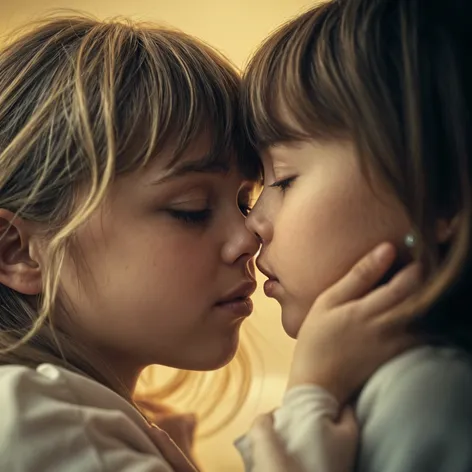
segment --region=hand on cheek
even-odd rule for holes
[[[421,269],[416,263],[405,268],[388,283],[373,289],[395,260],[396,254],[394,246],[388,243],[384,243],[371,252],[352,268],[348,274],[318,297],[308,314],[299,332],[289,381],[288,388],[303,384],[317,384],[332,393],[341,404],[347,401],[378,367],[391,358],[412,346],[419,341],[406,332],[415,315],[408,302],[421,284]]]

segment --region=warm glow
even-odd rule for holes
[[[270,31],[311,4],[303,0],[143,0],[57,0],[1,0],[0,29],[2,34],[24,22],[59,8],[70,8],[94,14],[101,18],[113,16],[131,16],[136,19],[150,20],[171,25],[198,36],[220,49],[239,66],[243,66],[251,53]],[[260,374],[256,380],[250,400],[237,419],[218,435],[201,441],[198,446],[199,456],[206,472],[223,472],[242,471],[242,466],[232,446],[232,441],[249,427],[256,413],[273,409],[279,402],[285,385],[293,344],[282,331],[278,306],[274,301],[266,299],[260,289],[255,296],[256,311],[250,323],[258,333],[257,342],[264,362],[264,375]]]

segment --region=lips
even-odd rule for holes
[[[282,300],[283,290],[278,278],[275,275],[265,264],[260,258],[257,258],[256,264],[260,272],[265,275],[268,279],[264,284],[264,292],[266,296],[270,298],[274,298],[280,301]]]
[[[278,278],[265,266],[263,262],[259,261],[261,260],[259,258],[256,262],[256,265],[260,272],[266,276],[269,280],[270,281],[279,282]]]
[[[218,300],[217,305],[223,305],[236,302],[244,301],[248,299],[255,291],[257,286],[255,281],[247,280],[234,289],[225,296],[219,301]]]

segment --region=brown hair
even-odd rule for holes
[[[72,246],[74,233],[101,203],[116,175],[140,168],[163,149],[173,145],[175,152],[171,166],[202,132],[209,132],[211,140],[211,158],[228,167],[231,156],[247,156],[247,145],[238,122],[240,75],[224,57],[204,43],[179,31],[122,20],[104,22],[82,15],[50,18],[33,24],[18,32],[0,52],[0,207],[26,220],[39,223],[47,230],[47,265],[43,272],[43,293],[35,303],[6,286],[0,284],[0,364],[19,364],[34,366],[44,362],[51,362],[87,374],[124,395],[128,395],[104,365],[98,367],[88,360],[88,353],[69,336],[54,327],[52,317],[58,306],[58,279],[64,254]],[[248,391],[249,363],[243,351],[240,358],[245,367],[236,409]],[[249,178],[254,177],[255,166],[241,158],[240,166]]]
[[[423,262],[429,282],[418,298],[417,311],[424,314],[418,321],[418,328],[433,341],[451,343],[472,350],[472,318],[460,306],[467,303],[470,309],[472,214],[472,133],[470,112],[472,108],[472,78],[469,55],[472,33],[470,8],[464,0],[453,0],[440,8],[436,2],[420,0],[338,0],[319,5],[284,25],[269,37],[251,60],[243,78],[242,112],[247,132],[253,145],[260,149],[277,142],[315,138],[330,139],[348,137],[355,143],[366,177],[374,175],[384,180],[405,206],[420,241],[416,256]],[[459,216],[453,241],[445,247],[437,244],[435,230],[438,217],[450,219]]]

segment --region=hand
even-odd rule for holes
[[[194,465],[196,462],[193,452],[195,433],[197,422],[195,415],[191,414],[181,414],[177,413],[172,409],[166,405],[153,403],[152,404],[142,399],[138,404],[145,408],[145,409],[152,418],[153,423],[161,430],[165,431],[175,444],[187,457]]]
[[[149,435],[155,445],[174,472],[198,472],[198,470],[182,452],[166,432],[156,427],[151,427],[149,430]]]
[[[283,445],[273,427],[273,418],[272,414],[267,414],[257,417],[247,435],[251,443],[253,464],[250,472],[302,472],[298,465],[284,450]]]
[[[296,462],[285,450],[282,443],[275,430],[273,424],[273,418],[272,414],[258,416],[247,436],[251,442],[253,465],[251,472],[307,472],[300,463]],[[347,471],[354,463],[358,440],[358,430],[353,411],[347,407],[342,413],[338,421],[330,425],[329,432],[326,436],[329,441],[328,450],[336,446],[336,450],[331,451],[333,454],[340,453],[348,466],[342,468]]]
[[[406,331],[415,314],[412,310],[411,298],[421,284],[421,273],[419,265],[413,264],[404,269],[386,284],[372,290],[394,261],[396,253],[394,246],[388,243],[384,243],[371,252],[352,268],[348,274],[317,298],[300,330],[295,350],[288,388],[302,384],[316,384],[331,392],[342,405],[356,392],[378,367],[391,358],[420,342]]]
[[[164,413],[160,415],[156,415],[154,422],[159,428],[165,431],[182,451],[192,460],[196,425],[197,424],[195,415],[189,414]]]

